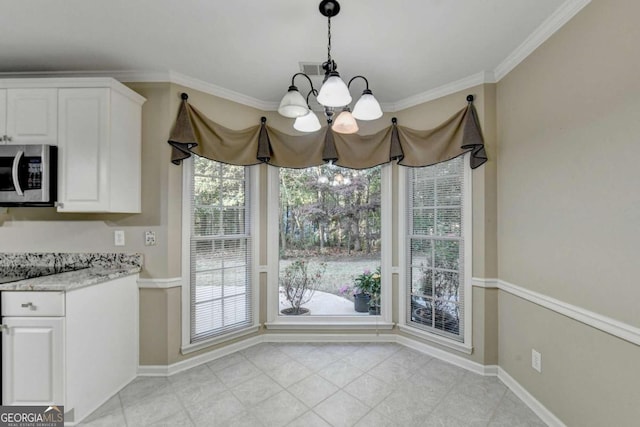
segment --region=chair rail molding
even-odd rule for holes
[[[498,280],[498,288],[501,290],[566,316],[572,319],[617,337],[636,345],[640,346],[640,329],[631,325],[577,306],[567,303],[551,297],[507,282],[502,280]]]
[[[178,287],[182,285],[182,277],[174,277],[172,278],[139,278],[137,282],[139,288],[165,289],[169,288]]]

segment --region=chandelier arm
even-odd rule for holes
[[[362,75],[359,75],[352,77],[349,81],[347,85],[347,86],[349,89],[351,84],[355,79],[359,78],[361,78],[365,81],[366,87],[365,91],[370,91],[369,88],[368,80],[363,76]]]
[[[306,99],[307,105],[308,106],[310,110],[311,109],[309,105],[309,98],[311,94],[312,94],[317,97],[318,93],[318,92],[312,85],[312,89],[308,92]]]
[[[295,85],[294,81],[297,76],[301,75],[305,77],[308,81],[311,87],[312,92],[313,91],[316,91],[313,85],[312,81],[308,75],[302,72],[298,72],[292,76],[291,85],[291,86],[295,86]]]

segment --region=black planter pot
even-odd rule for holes
[[[374,305],[376,306],[369,306],[368,310],[370,315],[380,315],[380,306],[378,305]]]
[[[355,294],[354,297],[354,308],[356,312],[360,312],[365,313],[368,311],[369,307],[370,299],[370,295],[366,294]]]

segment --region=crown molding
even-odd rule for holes
[[[497,83],[586,6],[592,1],[590,0],[567,0],[513,51],[492,71],[482,71],[477,73],[395,102],[381,103],[382,111],[391,113],[396,112],[450,95],[482,84]],[[261,100],[172,70],[162,71],[115,70],[109,71],[77,71],[0,73],[0,78],[29,77],[112,77],[121,82],[167,82],[180,85],[263,111],[276,111],[280,103]]]
[[[280,103],[265,101],[233,91],[217,85],[210,83],[173,71],[169,71],[169,82],[177,84],[215,96],[264,111],[276,111]]]
[[[472,75],[421,93],[392,103],[382,103],[381,106],[384,112],[396,112],[440,98],[483,84],[496,82],[493,72],[483,71]]]
[[[564,3],[532,33],[510,54],[495,68],[494,73],[496,81],[500,81],[504,77],[518,65],[543,43],[562,27],[587,5],[592,1],[590,0],[569,0]]]
[[[0,78],[80,78],[84,77],[95,78],[104,77],[113,78],[121,82],[168,82],[170,77],[168,72],[141,71],[133,70],[108,70],[98,71],[95,70],[91,71],[76,71],[26,72],[0,72]]]

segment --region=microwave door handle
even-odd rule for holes
[[[18,168],[19,170],[19,163],[24,153],[22,150],[19,150],[14,158],[12,168],[12,177],[15,189],[15,190],[20,197],[24,195],[23,191],[20,186],[19,179]]]

